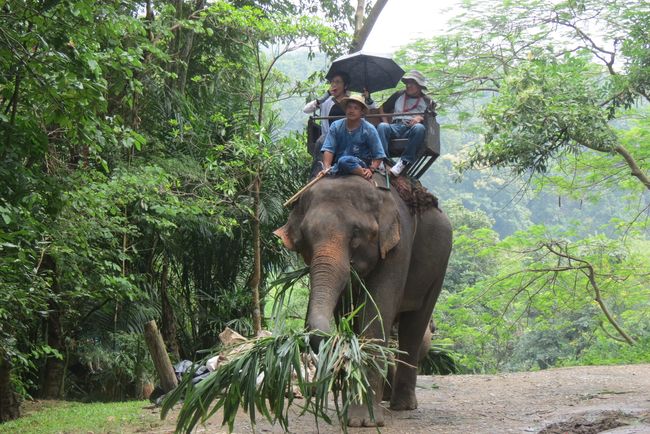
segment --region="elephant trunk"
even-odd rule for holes
[[[349,254],[342,244],[330,242],[326,245],[315,249],[310,268],[310,277],[311,287],[307,319],[307,323],[310,330],[319,330],[325,332],[330,332],[335,308],[348,280],[350,271]],[[313,337],[311,344],[317,350],[321,338]]]

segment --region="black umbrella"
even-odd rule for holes
[[[329,81],[337,72],[346,72],[350,77],[349,91],[363,92],[365,87],[370,93],[386,89],[394,88],[399,82],[404,73],[403,69],[392,59],[388,57],[360,52],[345,55],[338,58],[333,62],[326,76]]]

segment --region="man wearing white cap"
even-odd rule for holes
[[[377,129],[386,155],[389,154],[388,144],[392,138],[407,138],[408,142],[398,162],[390,169],[390,173],[395,176],[400,175],[408,165],[413,163],[417,157],[418,152],[424,144],[426,129],[424,123],[424,115],[408,113],[422,113],[432,106],[433,100],[422,92],[427,89],[424,77],[418,70],[412,70],[401,77],[405,85],[405,90],[394,93],[381,107],[381,113],[396,113],[389,122],[389,117],[384,117],[383,122],[378,125]]]
[[[372,178],[372,169],[377,169],[386,156],[383,150],[376,128],[362,117],[368,109],[363,97],[358,95],[347,97],[342,99],[345,108],[346,118],[335,121],[331,124],[321,151],[323,155],[322,159],[324,170],[329,168],[334,163],[331,172],[342,175],[349,174],[359,175],[367,179]]]

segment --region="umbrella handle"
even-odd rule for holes
[[[364,89],[367,90],[368,90],[368,86],[367,84],[368,80],[367,63],[369,62],[365,61],[367,62],[363,62],[364,66]],[[370,93],[369,90],[368,93]]]

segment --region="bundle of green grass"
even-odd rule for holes
[[[192,375],[187,375],[178,387],[167,396],[163,403],[162,415],[163,419],[176,403],[183,400],[176,427],[177,432],[191,432],[197,424],[204,423],[219,410],[223,410],[222,424],[233,430],[237,413],[240,409],[245,410],[254,426],[258,414],[262,415],[272,424],[279,423],[284,430],[289,430],[289,407],[293,404],[300,409],[300,414],[311,413],[318,420],[333,423],[330,414],[335,413],[343,431],[347,426],[347,415],[350,404],[366,404],[372,413],[372,390],[367,378],[374,372],[386,376],[388,364],[393,363],[395,350],[384,346],[379,342],[360,339],[353,333],[350,319],[343,319],[333,334],[318,333],[322,341],[317,355],[312,352],[309,344],[312,334],[308,332],[289,332],[272,336],[255,338],[240,349],[230,353],[235,354],[228,363],[221,365],[207,378],[195,385],[191,382]],[[314,375],[306,375],[311,363],[315,369]],[[300,397],[299,404],[293,402]]]

